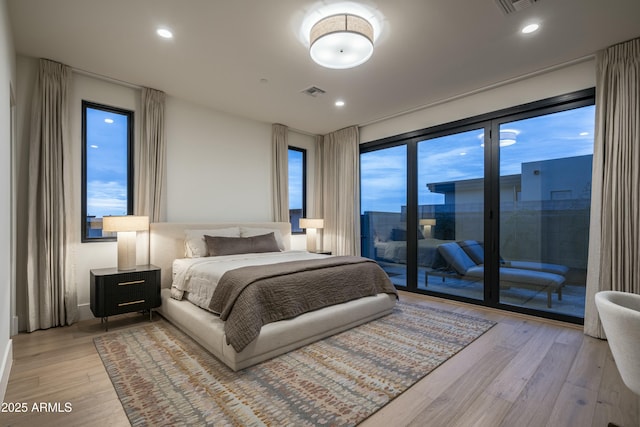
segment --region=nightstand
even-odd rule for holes
[[[152,317],[152,309],[160,306],[161,302],[160,296],[161,272],[160,268],[153,265],[141,265],[132,270],[119,270],[115,268],[94,269],[90,270],[90,307],[95,317],[100,317],[105,324],[105,330],[108,330],[108,316],[138,311],[148,310],[150,321]]]

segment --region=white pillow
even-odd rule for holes
[[[230,227],[228,228],[212,229],[208,230],[204,229],[197,229],[185,230],[185,257],[189,258],[206,257],[207,255],[207,248],[204,236],[205,235],[224,237],[240,237],[240,227]]]
[[[273,233],[278,246],[281,251],[285,251],[285,246],[281,232],[277,229],[259,228],[240,227],[240,237],[250,237]]]

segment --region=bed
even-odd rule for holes
[[[198,290],[199,285],[191,286],[187,295],[175,295],[180,292],[171,286],[174,280],[174,263],[176,268],[175,276],[198,276],[193,273],[185,273],[192,264],[202,263],[211,265],[214,271],[218,268],[212,260],[200,259],[202,248],[194,248],[184,242],[206,231],[216,230],[223,236],[229,230],[239,229],[242,237],[260,236],[265,233],[274,232],[285,261],[291,260],[328,258],[324,255],[290,250],[290,223],[154,223],[150,225],[150,263],[161,268],[162,294],[162,305],[158,310],[161,315],[189,335],[233,370],[239,370],[334,334],[391,313],[397,297],[394,289],[392,294],[383,292],[307,312],[290,319],[276,321],[262,325],[258,336],[237,352],[225,332],[225,322],[208,307],[202,307],[207,300],[206,291]],[[268,258],[279,255],[266,253],[234,260],[236,266],[247,266],[269,262]],[[175,297],[182,296],[181,301],[172,297],[172,290]],[[187,254],[192,258],[185,260]]]

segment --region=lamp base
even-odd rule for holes
[[[317,230],[313,228],[308,228],[307,230],[306,228],[307,244],[307,251],[310,252],[316,252],[317,250]]]
[[[136,231],[117,232],[118,258],[117,266],[118,270],[127,271],[136,269]]]

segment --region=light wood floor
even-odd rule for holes
[[[501,426],[606,427],[610,421],[622,427],[640,427],[640,398],[626,388],[620,378],[606,342],[584,336],[579,328],[548,321],[402,292],[401,299],[420,301],[426,306],[437,307],[490,319],[499,322],[488,332],[364,422],[362,426]],[[13,336],[14,362],[4,402],[27,402],[30,410],[34,402],[59,403],[62,409],[67,401],[72,405],[71,413],[53,413],[0,414],[0,426],[129,426],[128,421],[94,346],[93,338],[104,333],[98,319],[78,323],[74,326]],[[110,331],[136,326],[146,318],[136,314],[111,318]],[[153,321],[164,321],[157,315]]]

